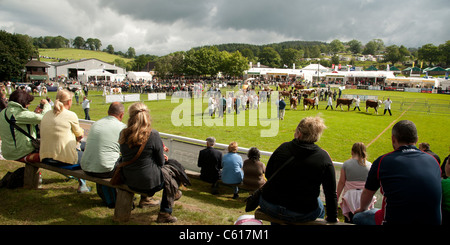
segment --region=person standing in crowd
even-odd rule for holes
[[[357,98],[355,100],[355,105],[354,110],[355,112],[356,108],[360,111],[361,111],[360,108],[360,99],[358,95]]]
[[[34,97],[25,91],[20,89],[18,89],[11,93],[8,104],[5,109],[0,112],[0,137],[2,141],[1,150],[3,157],[8,160],[16,160],[22,162],[40,162],[39,154],[33,145],[30,138],[21,132],[12,125],[14,123],[35,138],[37,138],[38,132],[38,124],[40,124],[44,114],[52,109],[45,98],[41,100],[42,109],[41,113],[36,113],[28,110],[29,106],[34,99]]]
[[[437,225],[441,224],[441,200],[442,192],[440,167],[436,160],[430,155],[419,150],[415,145],[418,139],[417,129],[413,122],[407,120],[403,120],[398,122],[393,126],[392,131],[391,140],[394,151],[381,156],[374,161],[369,172],[361,197],[361,206],[355,213],[353,220],[354,224],[376,225],[387,224],[406,224]],[[381,186],[382,188],[383,200],[381,209],[368,209],[374,195]]]
[[[383,102],[384,106],[384,116],[386,113],[386,111],[389,111],[389,113],[392,117],[391,108],[391,106],[392,102],[388,96],[387,100],[386,100]]]
[[[331,106],[332,111],[333,109],[333,104],[332,106],[333,101],[331,96],[328,97],[327,105],[325,109],[326,111],[328,107]]]
[[[244,175],[242,170],[243,164],[242,157],[237,153],[238,147],[237,142],[231,142],[228,147],[228,153],[223,156],[222,161],[222,182],[226,184],[235,185],[234,190],[233,199],[239,198],[238,194],[239,190],[238,186],[243,180]]]
[[[243,183],[252,192],[256,190],[262,186],[266,181],[264,176],[266,167],[265,164],[260,161],[260,151],[255,147],[251,147],[247,154],[248,159],[243,162],[243,170],[244,174]]]
[[[342,198],[340,205],[342,212],[345,217],[345,222],[351,223],[354,212],[360,205],[360,198],[362,190],[364,187],[367,176],[371,166],[371,163],[367,159],[366,147],[361,141],[353,144],[351,152],[351,159],[344,162],[340,172],[340,176],[337,188],[337,199]],[[375,196],[369,208],[373,208],[376,200]]]
[[[319,100],[318,96],[315,96],[314,99],[314,109],[317,109],[318,111]]]
[[[56,99],[54,105],[53,110],[46,113],[42,119],[40,128],[41,136],[40,159],[43,163],[59,167],[68,168],[79,168],[79,162],[81,159],[82,151],[78,150],[78,145],[83,137],[84,131],[80,126],[77,114],[71,111],[73,93],[65,89],[57,91]],[[79,179],[79,183],[78,192],[89,192],[90,188],[86,184],[85,180]]]
[[[285,102],[283,97],[281,97],[279,101],[279,118],[280,120],[284,120],[285,111],[286,103],[287,102]]]
[[[104,117],[92,124],[86,142],[85,148],[80,163],[81,167],[87,175],[93,176],[99,178],[112,178],[116,167],[120,161],[120,146],[118,142],[121,130],[127,126],[122,121],[124,114],[124,105],[119,102],[113,102],[109,107],[108,112],[108,116]],[[104,185],[96,184],[97,192],[108,207],[112,208],[115,204],[115,189]]]
[[[318,117],[306,117],[300,121],[295,131],[294,138],[292,141],[281,144],[272,154],[267,164],[266,171],[266,176],[269,180],[276,171],[285,164],[287,164],[274,177],[276,180],[265,186],[260,199],[260,207],[263,212],[275,218],[290,222],[305,222],[325,217],[325,209],[322,201],[320,198],[320,186],[322,186],[325,195],[327,222],[337,222],[337,203],[336,188],[335,169],[332,161],[327,152],[314,143],[319,140],[326,127],[322,118]],[[293,161],[287,162],[291,157],[293,157]]]
[[[208,137],[206,140],[206,149],[200,150],[199,154],[197,166],[201,168],[200,173],[200,179],[208,183],[212,183],[211,190],[211,194],[217,194],[219,185],[218,181],[220,178],[220,172],[222,168],[222,153],[214,148],[216,140],[214,137]]]
[[[419,150],[420,150],[431,155],[437,160],[440,165],[441,161],[438,155],[435,153],[431,151],[429,143],[424,142],[419,144]]]
[[[85,116],[85,120],[91,120],[89,113],[91,100],[88,100],[86,96],[84,96],[82,104],[82,109],[84,110]]]
[[[74,94],[76,101],[77,106],[79,104],[79,100],[81,93],[81,89],[77,88],[75,92],[74,93]]]

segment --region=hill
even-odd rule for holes
[[[47,61],[52,62],[66,60],[78,60],[82,59],[95,58],[101,60],[105,62],[112,63],[117,59],[121,59],[127,63],[133,59],[124,58],[120,56],[111,54],[104,52],[79,49],[69,48],[60,48],[58,49],[39,49],[39,54],[42,61]]]

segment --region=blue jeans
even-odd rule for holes
[[[353,216],[353,220],[352,223],[358,225],[376,225],[375,220],[375,213],[380,209],[375,208],[373,209],[367,210],[363,212],[357,213]]]
[[[312,221],[318,218],[324,218],[325,214],[325,210],[322,201],[318,197],[318,205],[319,207],[315,210],[309,213],[303,213],[305,214],[295,212],[288,209],[282,206],[270,203],[264,200],[261,195],[259,205],[263,212],[267,214],[272,217],[283,220],[289,222],[305,222]]]

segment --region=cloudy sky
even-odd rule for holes
[[[382,39],[386,45],[394,44],[409,47],[419,47],[428,43],[438,45],[450,40],[450,0],[444,0],[313,0],[287,0],[281,1],[263,0],[78,0],[0,0],[0,29],[13,33],[27,34],[33,37],[60,35],[70,39],[80,35],[84,38],[97,38],[101,40],[104,48],[111,43],[117,51],[124,51],[133,46],[138,54],[147,54],[164,55],[176,51],[186,51],[194,47],[213,44],[234,43],[265,44],[294,40],[330,42],[335,39],[346,41],[356,39],[364,44],[373,39]]]

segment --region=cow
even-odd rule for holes
[[[278,85],[280,89],[284,89],[283,90],[289,87],[289,84],[285,83],[279,83]]]
[[[308,110],[312,107],[310,106],[314,107],[315,101],[314,99],[306,98],[304,98],[303,102],[304,106],[304,110],[306,110],[307,105],[308,106]]]
[[[294,86],[295,88],[299,90],[304,89],[304,86],[300,84],[297,84],[297,82]]]
[[[292,94],[288,91],[281,91],[279,92],[281,97],[282,95],[284,98],[292,96],[290,95]]]
[[[113,88],[109,89],[111,90],[111,94],[122,94],[122,88],[120,87],[115,87],[117,88]]]
[[[370,107],[375,109],[376,114],[378,115],[378,113],[377,109],[382,103],[382,101],[380,100],[377,101],[373,100],[367,100],[366,103],[366,112],[368,112],[368,108]]]
[[[293,96],[290,100],[290,105],[291,109],[292,109],[296,110],[297,108],[298,101],[297,97]]]
[[[342,105],[347,105],[348,107],[348,112],[349,110],[351,105],[354,103],[355,99],[339,98],[338,97],[336,104],[336,109],[339,105],[342,111]]]

